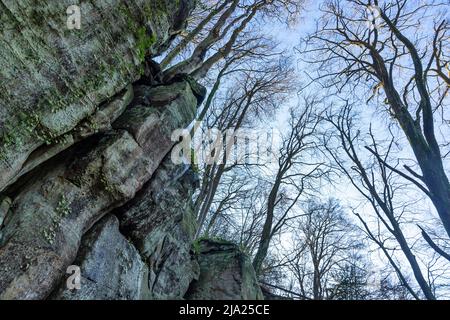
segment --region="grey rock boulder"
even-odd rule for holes
[[[96,222],[112,210],[131,200],[150,178],[173,145],[171,134],[174,129],[186,127],[194,117],[197,106],[197,100],[186,81],[169,85],[175,95],[174,99],[159,107],[130,105],[113,125],[113,129],[104,133],[84,140],[29,173],[14,192],[11,209],[11,218],[2,230],[3,237],[0,249],[0,299],[45,299],[61,278],[63,270],[75,259],[82,236]],[[136,119],[134,108],[145,111]]]
[[[200,275],[198,280],[193,281],[185,297],[188,300],[263,300],[264,298],[257,280],[255,272],[248,256],[244,253],[234,244],[223,241],[201,240],[194,245],[197,252],[197,257],[200,267]]]
[[[77,257],[72,265],[79,266],[81,273],[81,286],[80,290],[67,288],[66,281],[62,282],[60,287],[51,297],[52,299],[71,300],[137,300],[146,295],[145,291],[148,286],[147,277],[148,271],[146,266],[142,261],[138,252],[119,231],[119,224],[117,218],[112,215],[108,215],[96,224],[86,235],[83,239]]]
[[[191,244],[194,238],[196,227],[196,222],[193,210],[192,195],[194,191],[194,185],[190,177],[192,173],[190,168],[174,165],[168,156],[163,162],[148,185],[141,190],[133,200],[120,210],[121,231],[128,235],[139,251],[149,267],[150,299],[181,299],[186,292],[192,280],[198,277],[199,269],[198,264],[192,255]]]

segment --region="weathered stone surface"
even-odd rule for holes
[[[35,299],[45,298],[56,285],[65,269],[75,258],[82,236],[90,227],[104,215],[134,197],[136,193],[147,182],[162,160],[174,145],[170,138],[172,130],[184,127],[193,119],[198,102],[186,82],[173,85],[180,90],[175,100],[171,101],[169,105],[158,108],[147,107],[153,111],[138,124],[132,123],[134,119],[131,115],[132,104],[119,119],[114,130],[98,136],[91,137],[51,160],[30,174],[31,178],[13,197],[10,222],[3,229],[4,234],[0,251],[0,298]],[[142,132],[140,125],[145,126],[145,134],[140,135],[137,142],[131,133]],[[153,126],[148,126],[150,119],[155,116],[159,119]]]
[[[135,92],[136,98],[131,105],[119,118],[112,126],[116,129],[124,129],[130,132],[142,148],[157,152],[154,147],[160,145],[165,145],[169,147],[162,155],[163,158],[173,144],[171,141],[171,135],[173,130],[185,127],[179,124],[186,124],[186,120],[195,118],[195,106],[197,106],[197,101],[191,89],[191,86],[186,82],[179,82],[166,86],[159,86],[154,88],[148,87],[138,87]],[[167,92],[170,92],[170,97],[163,101],[158,97],[165,96]],[[157,100],[162,102],[155,107],[154,101]]]
[[[94,134],[98,133],[105,132],[111,129],[111,125],[123,112],[133,99],[133,89],[130,84],[127,88],[112,98],[110,102],[105,103],[98,108],[93,115],[89,116],[78,125],[69,133],[54,140],[54,143],[49,145],[44,145],[32,152],[20,170],[11,178],[10,183],[14,183],[19,178],[54,156],[60,153],[74,144]]]
[[[236,245],[230,243],[207,240],[202,240],[195,245],[198,255],[198,259],[200,266],[200,275],[198,281],[193,281],[185,298],[189,300],[262,300],[263,296],[250,260]]]
[[[3,245],[0,249],[0,258],[2,265],[0,272],[0,298],[38,299],[46,297],[67,265],[74,259],[83,233],[106,212],[133,196],[135,191],[145,182],[145,177],[150,175],[142,150],[127,132],[121,131],[101,138],[97,148],[77,154],[66,155],[68,159],[75,155],[75,160],[58,164],[59,157],[42,170],[46,174],[35,176],[35,182],[28,185],[14,198],[10,222],[4,227]]]
[[[147,298],[156,299],[179,299],[184,296],[192,280],[198,277],[199,268],[197,262],[193,259],[190,249],[195,233],[196,225],[191,198],[194,191],[195,175],[188,167],[174,165],[168,157],[159,168],[149,184],[129,203],[125,207],[120,209],[121,231],[128,235],[146,261],[149,267],[149,285],[151,295]]]
[[[132,85],[128,85],[127,88],[112,98],[107,102],[99,106],[93,115],[82,121],[73,131],[74,140],[77,142],[96,133],[105,132],[112,128],[112,123],[118,119],[121,114],[125,111],[127,107],[132,101],[134,97],[134,91]]]
[[[189,83],[194,94],[197,97],[199,105],[203,101],[207,93],[207,91],[205,87],[201,85],[192,77],[186,74],[177,74],[169,81],[172,82],[187,82]]]
[[[51,296],[52,299],[73,300],[109,300],[113,299],[136,300],[146,295],[148,269],[142,261],[138,252],[119,231],[119,224],[116,216],[108,215],[96,224],[86,235],[83,239],[77,257],[73,263],[73,265],[79,266],[81,271],[81,289],[77,290],[70,290],[67,288],[66,281],[62,281],[60,288]]]
[[[2,0],[0,4],[0,170],[0,191],[13,182],[32,152],[46,144],[53,144],[63,135],[69,133],[83,120],[92,115],[101,103],[121,91],[129,84],[137,80],[143,70],[142,63],[146,54],[157,55],[169,45],[171,39],[184,27],[185,19],[192,8],[194,0],[159,0],[155,1],[139,0],[93,0],[80,2],[81,16],[81,30],[69,30],[67,8],[75,3],[68,0],[49,1],[37,0]]]

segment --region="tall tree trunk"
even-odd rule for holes
[[[261,237],[257,251],[253,261],[253,266],[258,276],[261,272],[262,266],[265,259],[267,255],[272,235],[272,231],[275,207],[279,189],[281,184],[281,180],[282,176],[279,174],[276,179],[274,186],[273,186],[268,199],[266,219],[263,228],[262,232]]]
[[[440,149],[435,137],[433,114],[429,94],[426,87],[423,72],[423,67],[419,56],[413,44],[407,39],[400,32],[383,13],[383,17],[400,41],[402,41],[408,49],[414,64],[416,82],[421,99],[419,108],[422,112],[423,118],[423,132],[420,123],[420,117],[415,121],[402,101],[399,94],[394,85],[394,81],[387,68],[385,62],[380,54],[374,47],[370,47],[370,52],[376,72],[383,84],[388,101],[397,120],[405,134],[414,153],[422,172],[422,176],[418,178],[424,182],[430,192],[429,196],[437,211],[448,235],[450,238],[450,184],[443,165]]]
[[[218,169],[215,175],[212,183],[210,184],[208,193],[206,198],[204,201],[199,214],[197,222],[198,222],[198,228],[197,230],[196,237],[199,237],[207,216],[212,204],[216,193],[225,168],[225,164],[218,165]]]

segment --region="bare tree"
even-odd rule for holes
[[[273,13],[278,11],[278,16],[285,16],[289,19],[295,17],[300,11],[302,0],[227,0],[223,2],[215,2],[210,8],[209,12],[204,19],[200,20],[196,26],[189,32],[185,38],[178,43],[162,62],[164,68],[168,66],[178,55],[179,53],[191,43],[195,42],[195,46],[190,50],[189,57],[164,70],[164,78],[166,81],[181,73],[188,74],[197,79],[203,78],[211,68],[215,64],[230,55],[233,51],[241,36],[252,24],[258,16],[265,17],[270,17]]]
[[[337,268],[332,273],[332,283],[330,287],[327,291],[327,298],[334,300],[370,300],[374,295],[374,286],[371,278],[373,275],[371,271],[372,267],[370,263],[368,263],[363,255],[357,250],[353,251],[350,247],[350,250],[346,250],[346,257],[343,262],[339,263]]]
[[[219,96],[211,100],[207,99],[207,103],[215,104],[214,106],[208,105],[208,112],[206,122],[206,129],[213,128],[224,134],[226,141],[218,142],[218,148],[214,148],[213,163],[206,163],[203,173],[202,186],[196,201],[196,208],[199,226],[198,236],[203,227],[223,175],[240,165],[249,166],[240,159],[236,161],[230,161],[230,154],[235,143],[233,134],[226,136],[225,134],[230,131],[236,132],[246,123],[248,128],[260,115],[274,110],[278,107],[278,103],[282,103],[291,89],[292,70],[289,64],[272,59],[271,64],[258,66],[255,62],[252,68],[241,68],[234,79],[234,85],[227,90],[223,99]]]
[[[305,188],[312,189],[311,180],[318,178],[325,173],[321,170],[322,163],[316,163],[308,159],[308,153],[315,149],[316,145],[314,136],[319,122],[318,118],[314,114],[318,101],[313,98],[305,98],[304,103],[303,110],[297,113],[291,110],[291,116],[289,120],[289,131],[287,135],[283,140],[282,146],[279,152],[277,167],[267,201],[267,207],[265,220],[258,248],[253,261],[253,265],[258,275],[261,272],[262,266],[268,252],[271,240],[276,233],[283,227],[287,220],[288,215],[296,204],[305,189]],[[287,194],[289,194],[289,204],[283,208],[278,221],[275,221],[275,213],[278,208],[280,203]],[[284,186],[289,186],[289,192],[282,192]]]
[[[436,117],[436,110],[442,110],[448,95],[448,78],[442,70],[449,67],[448,54],[445,50],[449,45],[449,21],[443,16],[448,8],[448,1],[431,1],[399,0],[394,1],[362,0],[354,0],[340,1],[330,0],[322,8],[323,16],[318,25],[317,31],[305,40],[306,46],[302,53],[312,58],[308,61],[317,66],[315,80],[320,81],[326,88],[338,88],[338,93],[347,90],[348,94],[366,91],[369,102],[380,95],[385,95],[383,101],[390,115],[402,129],[408,140],[422,173],[414,171],[410,166],[404,165],[405,171],[403,177],[417,185],[432,201],[449,236],[450,236],[450,184],[442,159],[441,147],[446,141],[440,141],[435,126],[440,119]],[[379,14],[379,19],[372,21],[368,20],[367,15],[368,9]],[[427,27],[434,22],[434,33],[426,33],[422,27]]]
[[[369,203],[375,213],[379,223],[393,236],[405,256],[424,295],[428,299],[435,300],[435,295],[426,279],[401,227],[401,221],[406,209],[405,205],[399,206],[395,203],[396,195],[400,187],[394,183],[395,172],[386,167],[389,157],[389,153],[393,142],[392,140],[384,155],[371,130],[369,134],[371,141],[371,148],[369,148],[375,159],[372,165],[364,165],[358,150],[358,145],[366,145],[360,138],[361,132],[353,133],[355,116],[348,101],[337,117],[328,114],[326,119],[335,128],[340,145],[340,149],[350,161],[349,166],[331,146],[330,140],[324,139],[325,148],[338,167],[341,172],[345,174],[352,184]],[[376,243],[384,253],[398,273],[401,279],[414,297],[419,298],[412,288],[406,283],[405,278],[389,253],[384,241],[380,239],[380,235],[374,234],[371,227],[360,214],[356,213],[363,225],[370,239]]]
[[[215,1],[211,4],[199,2],[191,16],[188,25],[189,29],[181,36],[183,36],[173,47],[160,63],[162,69],[166,69],[176,57],[192,43],[199,42],[195,39],[200,36],[205,30],[209,24],[216,20],[213,28],[219,29],[221,25],[223,25],[225,20],[230,16],[236,5],[230,6],[225,13],[224,11],[232,2],[232,0],[225,0],[223,1]]]
[[[301,294],[314,300],[333,299],[340,293],[342,294],[344,289],[341,282],[335,281],[336,273],[344,271],[350,261],[352,249],[356,249],[359,245],[352,236],[352,229],[351,225],[338,201],[333,199],[329,199],[325,202],[309,199],[304,209],[305,216],[296,223],[297,228],[294,232],[295,242],[293,257],[289,265],[289,269],[293,274],[296,280],[295,287]]]
[[[247,253],[252,256],[256,250],[258,243],[264,217],[265,207],[265,196],[267,189],[267,182],[256,176],[250,171],[242,172],[244,170],[234,170],[222,180],[218,196],[218,203],[230,203],[228,196],[230,195],[229,188],[234,188],[242,190],[228,208],[217,214],[215,210],[212,211],[209,222],[210,231],[207,236],[226,238],[235,242]],[[237,176],[243,181],[238,182],[234,181]],[[233,177],[230,182],[230,177]]]
[[[379,289],[372,294],[372,298],[378,300],[393,300],[397,301],[402,300],[410,300],[410,293],[406,287],[400,282],[396,282],[393,278],[389,272],[389,270],[385,270],[383,279],[381,279]]]

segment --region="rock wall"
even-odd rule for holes
[[[201,240],[196,245],[196,250],[198,254],[198,260],[200,267],[200,275],[198,279],[193,281],[185,297],[188,300],[264,300],[262,292],[258,283],[256,275],[248,256],[244,253],[234,244],[221,241],[205,240]]]
[[[148,284],[152,299],[181,299],[186,292],[192,280],[198,278],[199,266],[191,250],[191,245],[194,239],[196,228],[196,221],[193,210],[192,195],[198,182],[198,177],[189,166],[175,166],[168,157],[162,164],[149,184],[128,204],[117,211],[121,224],[121,231],[129,237],[140,253],[149,268]]]
[[[52,299],[75,300],[99,300],[122,299],[136,300],[144,298],[148,295],[147,292],[146,278],[148,274],[148,268],[141,259],[138,252],[119,231],[119,223],[117,219],[114,215],[108,215],[96,224],[84,237],[76,259],[73,264],[79,266],[82,273],[81,281],[79,290],[70,290],[67,288],[66,281],[62,281],[59,287],[50,297]]]
[[[160,82],[157,64],[149,59],[165,50],[174,36],[182,30],[193,6],[194,0],[111,0],[82,1],[82,31],[64,29],[68,1],[0,0],[0,71],[0,299],[115,299],[260,298],[259,286],[247,260],[229,248],[219,247],[230,262],[227,273],[207,272],[209,252],[194,253],[192,247],[196,227],[191,198],[199,180],[191,167],[173,165],[169,156],[174,143],[171,139],[172,130],[186,127],[192,120],[206,93],[205,89],[188,76],[179,74],[168,82]],[[70,290],[66,284],[66,270],[72,264],[81,269],[81,290]],[[216,289],[216,282],[228,278],[229,294],[219,296]],[[237,283],[231,281],[231,271]]]
[[[168,99],[167,104],[161,107],[142,104],[142,96],[137,96],[120,117],[112,124],[113,129],[80,142],[30,173],[17,193],[13,192],[12,201],[2,233],[0,256],[2,267],[0,271],[0,298],[45,298],[53,288],[60,277],[62,272],[74,259],[78,251],[82,235],[91,228],[93,224],[109,212],[131,200],[150,178],[172,146],[171,133],[174,129],[184,127],[193,119],[198,102],[187,81],[181,81],[170,85],[153,88],[149,87],[142,91],[160,100]]]
[[[40,162],[34,152],[43,146],[54,145],[66,134],[70,135],[78,124],[93,114],[101,103],[123,90],[131,83],[138,80],[143,71],[142,63],[147,52],[156,55],[166,48],[174,36],[182,30],[194,2],[190,0],[99,0],[81,1],[59,0],[1,0],[0,5],[0,170],[0,191],[15,181],[29,161]],[[70,30],[67,26],[67,7],[78,3],[81,11],[81,29]]]

